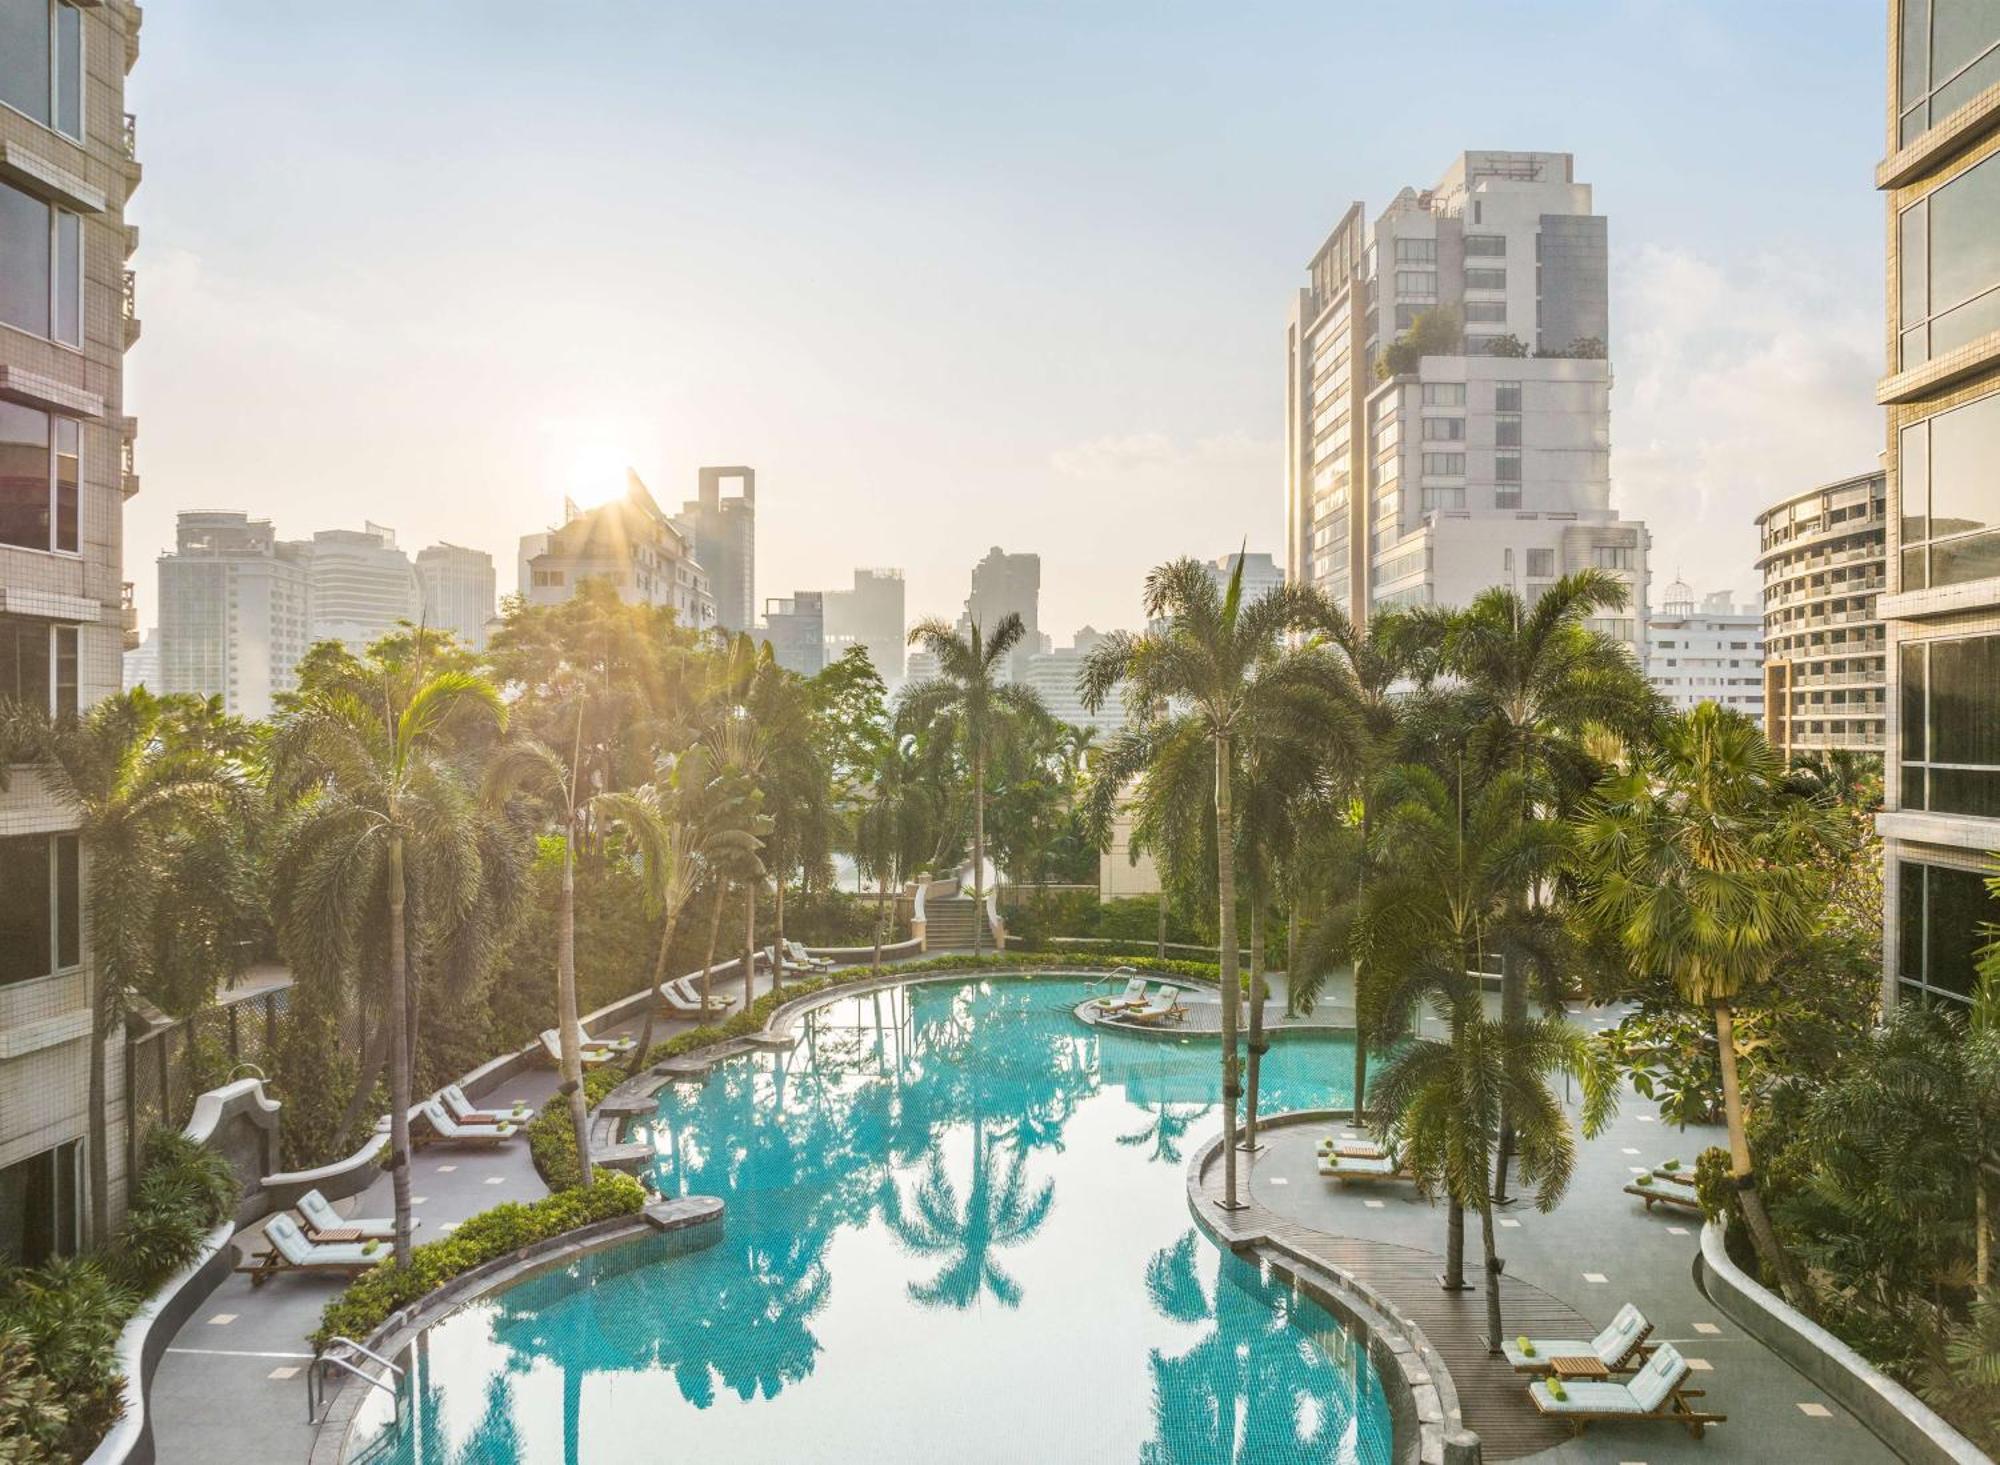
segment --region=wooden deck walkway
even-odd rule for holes
[[[1567,1426],[1541,1416],[1530,1401],[1526,1383],[1500,1358],[1487,1353],[1484,1290],[1448,1294],[1437,1284],[1444,1258],[1434,1253],[1384,1242],[1331,1235],[1278,1214],[1253,1199],[1234,1213],[1220,1209],[1222,1167],[1217,1142],[1211,1142],[1190,1167],[1191,1201],[1210,1230],[1239,1249],[1267,1241],[1352,1282],[1390,1307],[1400,1320],[1421,1333],[1450,1375],[1464,1427],[1478,1433],[1486,1461],[1517,1459],[1556,1446],[1571,1437]],[[1530,1285],[1502,1275],[1503,1322],[1511,1335],[1588,1338],[1598,1329],[1567,1303]],[[1480,1255],[1476,1217],[1468,1217],[1466,1276],[1477,1284]],[[1247,1175],[1239,1175],[1239,1197],[1248,1197]]]

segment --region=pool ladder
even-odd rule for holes
[[[389,1392],[392,1402],[392,1423],[400,1428],[401,1391],[389,1379],[401,1380],[404,1372],[399,1366],[355,1341],[343,1336],[336,1336],[329,1341],[327,1350],[314,1358],[305,1373],[309,1424],[318,1423],[319,1408],[326,1400],[326,1369],[338,1368],[367,1385]],[[335,1348],[345,1348],[361,1358],[380,1365],[385,1372],[372,1376],[350,1358],[334,1353]]]

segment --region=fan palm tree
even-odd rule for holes
[[[100,1247],[109,1241],[109,1124],[104,1049],[123,1021],[130,994],[157,986],[171,957],[162,942],[161,913],[213,899],[202,866],[174,858],[183,840],[225,838],[232,824],[244,823],[248,803],[242,770],[222,741],[203,732],[210,711],[198,698],[157,698],[142,687],[107,698],[75,720],[50,721],[41,710],[0,703],[0,769],[11,763],[33,765],[49,797],[78,815],[77,838],[90,867],[87,901],[92,991],[88,1107],[91,1237]]]
[[[1734,1183],[1757,1252],[1795,1302],[1803,1299],[1803,1282],[1779,1242],[1756,1186],[1739,1081],[1733,1006],[1810,934],[1820,905],[1813,850],[1828,838],[1826,809],[1785,789],[1781,764],[1758,729],[1740,714],[1707,703],[1661,721],[1653,746],[1635,758],[1632,770],[1605,778],[1575,824],[1587,919],[1617,943],[1638,973],[1667,975],[1684,1001],[1713,1014]]]
[[[939,675],[906,688],[898,708],[898,721],[907,728],[924,728],[959,748],[967,766],[972,805],[974,896],[973,954],[981,951],[985,894],[987,772],[996,741],[1010,721],[1047,715],[1032,690],[1003,681],[1007,660],[1026,632],[1020,615],[1009,612],[988,633],[974,620],[963,636],[941,618],[924,620],[909,630],[909,645],[921,647],[938,661]]]
[[[1236,1107],[1240,1094],[1237,1047],[1241,994],[1238,922],[1236,789],[1244,747],[1265,739],[1308,743],[1337,732],[1339,704],[1326,698],[1327,665],[1281,651],[1283,635],[1310,626],[1320,597],[1298,585],[1281,587],[1245,607],[1242,597],[1242,556],[1221,589],[1206,566],[1189,557],[1156,568],[1147,577],[1144,609],[1154,628],[1142,634],[1114,633],[1087,655],[1077,681],[1084,707],[1094,712],[1121,686],[1133,724],[1109,741],[1094,773],[1086,807],[1087,823],[1101,847],[1108,837],[1112,811],[1132,780],[1143,778],[1159,837],[1148,844],[1161,852],[1170,874],[1198,863],[1193,832],[1199,807],[1189,775],[1207,761],[1212,798],[1221,973],[1224,1206],[1237,1207]]]
[[[373,934],[382,932],[387,979],[395,1260],[407,1266],[410,1252],[409,1121],[413,1082],[411,947],[445,941],[479,906],[481,883],[478,818],[463,759],[466,742],[503,730],[507,713],[492,683],[462,670],[424,676],[421,658],[407,669],[382,662],[367,670],[368,696],[360,695],[354,683],[309,689],[295,697],[276,725],[270,752],[272,791],[287,813],[281,837],[274,905],[280,938],[293,965],[306,980],[337,981],[377,954]]]
[[[654,779],[632,791],[602,794],[594,801],[599,815],[613,828],[625,830],[642,858],[649,899],[661,923],[651,984],[655,991],[666,981],[671,948],[687,906],[698,889],[721,882],[725,871],[755,858],[772,821],[759,811],[760,793],[741,773],[718,765],[709,749],[697,744],[656,768]],[[630,1060],[635,1074],[651,1049],[657,1000],[647,1002],[641,1040]]]

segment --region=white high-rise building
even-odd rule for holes
[[[829,665],[857,645],[865,648],[878,675],[891,691],[903,682],[905,663],[905,584],[901,569],[855,569],[851,590],[828,590],[823,597],[825,656]]]
[[[1607,221],[1593,211],[1590,186],[1576,181],[1569,153],[1462,153],[1432,189],[1404,189],[1371,226],[1355,202],[1308,265],[1308,283],[1294,298],[1287,334],[1287,575],[1323,588],[1360,623],[1379,605],[1466,603],[1488,586],[1509,585],[1531,600],[1561,575],[1584,568],[1605,569],[1628,586],[1628,606],[1593,623],[1642,655],[1647,606],[1647,532],[1610,507]]]
[[[1241,601],[1245,606],[1254,602],[1285,582],[1285,572],[1272,555],[1254,552],[1243,554],[1233,552],[1219,557],[1207,566],[1219,590],[1225,591],[1240,557],[1243,561]]]
[[[357,653],[404,621],[416,622],[422,614],[421,590],[407,555],[396,546],[393,530],[369,522],[362,531],[332,530],[316,532],[307,548],[313,641],[337,639]]]
[[[485,649],[488,622],[495,616],[496,575],[491,555],[484,552],[440,542],[418,552],[416,567],[425,624],[451,631],[462,643],[476,650]]]
[[[1734,605],[1728,590],[1709,594],[1697,606],[1692,588],[1678,579],[1666,587],[1660,610],[1647,620],[1647,679],[1676,712],[1690,710],[1704,702],[1714,702],[1762,721],[1764,709],[1763,648],[1763,614],[1760,608]]]
[[[1087,654],[1106,639],[1105,635],[1086,625],[1076,633],[1071,646],[1030,655],[1020,682],[1036,693],[1045,709],[1059,721],[1096,730],[1102,736],[1125,725],[1125,709],[1117,695],[1094,713],[1086,709],[1077,690],[1077,677]],[[1250,596],[1246,573],[1245,599]]]
[[[175,551],[159,555],[157,566],[160,623],[156,640],[157,671],[146,683],[154,692],[221,696],[227,712],[253,720],[270,715],[276,694],[296,688],[295,667],[313,639],[309,579],[310,546],[276,539],[271,523],[240,512],[191,512],[178,515]]]

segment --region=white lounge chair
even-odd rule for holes
[[[304,1221],[309,1240],[316,1244],[344,1244],[321,1242],[322,1233],[344,1231],[358,1233],[358,1241],[388,1241],[394,1238],[394,1222],[392,1218],[343,1218],[316,1188],[301,1195],[295,1207]],[[419,1223],[413,1219],[413,1228]]]
[[[510,1139],[519,1132],[519,1127],[509,1120],[494,1124],[476,1124],[462,1123],[452,1117],[438,1100],[431,1099],[422,1106],[422,1111],[436,1138],[451,1143],[470,1143],[495,1144]]]
[[[1385,1157],[1388,1152],[1381,1144],[1371,1138],[1359,1137],[1351,1139],[1328,1135],[1318,1142],[1317,1153],[1320,1157],[1337,1156],[1343,1159],[1375,1159]]]
[[[235,1269],[251,1275],[253,1288],[260,1287],[271,1276],[283,1271],[317,1274],[356,1275],[371,1268],[391,1255],[391,1251],[378,1243],[342,1243],[322,1244],[309,1241],[289,1215],[278,1214],[266,1223],[265,1234],[272,1247],[257,1258],[255,1264]]]
[[[790,956],[788,952],[782,952],[774,945],[762,949],[760,953],[767,965],[782,978],[797,975],[812,975],[814,970],[809,966],[800,964]]]
[[[1140,1007],[1125,1010],[1119,1015],[1126,1021],[1150,1025],[1169,1021],[1182,1022],[1187,1012],[1180,1002],[1180,990],[1170,985],[1161,985],[1153,998]]]
[[[803,945],[797,941],[787,940],[785,944],[787,956],[792,963],[815,973],[831,972],[835,964],[831,958],[812,957]]]
[[[1142,975],[1135,975],[1128,980],[1122,993],[1116,996],[1105,995],[1094,999],[1094,1005],[1101,1011],[1113,1012],[1145,1006],[1148,979]]]
[[[1621,1307],[1609,1325],[1588,1341],[1565,1339],[1511,1339],[1503,1341],[1502,1351],[1511,1367],[1518,1373],[1543,1374],[1553,1371],[1552,1359],[1574,1357],[1595,1357],[1608,1371],[1619,1372],[1628,1367],[1652,1331],[1652,1325],[1634,1304],[1628,1303]]]
[[[1535,1407],[1545,1416],[1565,1420],[1579,1436],[1589,1423],[1604,1421],[1669,1421],[1681,1424],[1698,1440],[1707,1425],[1726,1421],[1726,1415],[1698,1411],[1687,1401],[1704,1396],[1702,1390],[1684,1388],[1690,1366],[1671,1343],[1661,1343],[1647,1363],[1629,1381],[1561,1381],[1562,1397],[1558,1397],[1550,1380],[1536,1379],[1528,1389]]]
[[[734,1004],[733,998],[712,992],[705,1007],[692,977],[683,977],[662,984],[658,990],[661,1000],[668,1008],[683,1015],[701,1017],[717,1015],[728,1011]]]
[[[481,1109],[473,1105],[458,1084],[454,1083],[443,1087],[439,1092],[449,1112],[461,1123],[488,1124],[503,1122],[522,1123],[530,1116],[529,1106],[517,1100],[508,1110]]]
[[[633,1039],[597,1040],[580,1034],[580,1057],[582,1065],[587,1068],[601,1064],[631,1050],[636,1044]],[[556,1029],[552,1028],[543,1031],[540,1035],[541,1044],[553,1063],[559,1067],[562,1060],[560,1039]]]
[[[1373,1156],[1349,1156],[1337,1153],[1325,1153],[1318,1156],[1317,1167],[1319,1175],[1344,1182],[1384,1182],[1412,1179],[1396,1155],[1387,1152]]]

